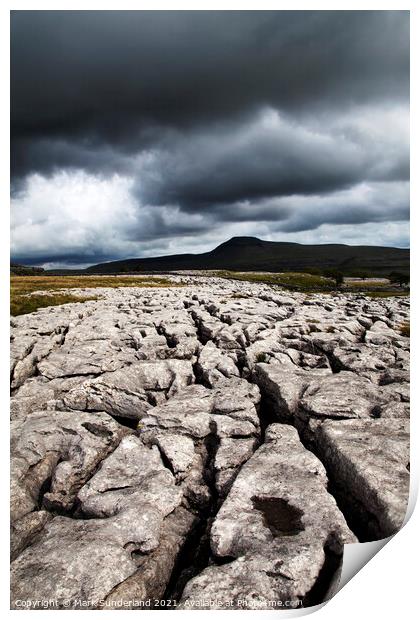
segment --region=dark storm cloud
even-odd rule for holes
[[[360,103],[389,97],[395,99],[407,97],[409,71],[408,54],[408,12],[402,12],[217,12],[171,12],[19,11],[12,14],[12,133],[19,138],[16,160],[21,169],[30,169],[30,161],[23,161],[24,141],[50,136],[80,140],[86,144],[108,142],[132,152],[155,141],[162,126],[187,128],[209,122],[247,115],[263,106],[294,110],[321,105],[333,106],[350,101]]]
[[[150,203],[180,203],[185,210],[194,211],[212,210],[214,205],[234,203],[241,200],[257,200],[264,197],[300,194],[323,194],[350,186],[362,180],[407,180],[410,172],[406,145],[399,134],[394,137],[391,129],[387,129],[387,138],[375,139],[344,132],[347,123],[336,128],[324,127],[315,131],[311,125],[300,124],[271,110],[265,110],[247,124],[218,128],[176,140],[154,155],[144,167],[138,181],[142,198]],[[369,125],[384,132],[386,123],[395,120],[386,116],[382,120],[384,126],[377,128],[381,122],[377,109],[368,120]],[[355,114],[351,121],[355,128],[358,120]]]
[[[166,238],[187,239],[197,233],[197,245],[207,229],[249,223],[253,235],[258,222],[272,222],[272,231],[309,231],[323,225],[407,220],[408,196],[401,184],[408,179],[409,12],[400,11],[273,12],[163,11],[15,11],[11,19],[12,157],[12,193],[21,213],[37,212],[41,218],[32,233],[24,232],[25,222],[19,216],[18,255],[26,257],[36,255],[46,261],[52,221],[42,204],[57,205],[64,190],[83,202],[87,187],[102,201],[102,196],[93,189],[94,179],[104,192],[104,237],[115,256],[158,250]],[[72,249],[71,239],[53,252],[67,261],[108,256],[108,250],[98,240],[98,223],[85,220],[85,207],[65,202],[63,220],[83,228],[79,244]],[[124,220],[124,204],[131,203],[126,229],[112,215],[113,193]],[[374,193],[355,204],[362,184],[370,184]],[[36,251],[29,246],[34,235],[40,235]],[[115,175],[128,180],[124,190]],[[28,217],[27,227],[38,219]],[[320,202],[316,213],[309,207]],[[297,204],[297,197],[310,202]]]

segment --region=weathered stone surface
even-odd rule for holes
[[[390,536],[399,530],[402,525],[407,507],[409,487],[409,422],[403,419],[380,419],[376,420],[348,420],[340,422],[327,421],[317,428],[316,439],[317,449],[323,454],[323,458],[331,477],[348,509],[355,519],[364,523],[368,533],[368,540]]]
[[[117,416],[138,419],[152,406],[151,402],[155,393],[163,393],[165,397],[173,395],[180,389],[193,382],[194,376],[190,361],[173,360],[163,361],[148,361],[138,362],[127,367],[110,373],[104,373],[99,377],[84,383],[69,392],[64,398],[64,403],[68,408],[93,410],[97,411],[101,410]]]
[[[296,414],[300,401],[306,389],[316,376],[315,384],[319,383],[325,375],[329,375],[332,372],[328,369],[318,369],[311,372],[296,368],[289,369],[282,364],[270,364],[260,363],[255,366],[254,373],[255,380],[264,396],[268,398],[273,409],[279,418],[291,418]]]
[[[337,348],[332,351],[331,355],[334,362],[335,366],[341,370],[347,370],[362,374],[368,371],[384,371],[391,364],[395,364],[395,355],[393,349],[388,347],[373,347],[363,343],[359,343],[343,348]]]
[[[142,609],[141,603],[149,603],[153,609],[155,600],[163,600],[166,588],[179,555],[185,542],[198,520],[194,515],[182,507],[178,507],[163,522],[161,530],[161,538],[158,548],[151,553],[142,557],[136,572],[114,588],[107,596],[101,608],[113,608],[113,603],[119,604],[122,600],[127,603],[124,609]]]
[[[356,418],[373,416],[376,407],[397,399],[388,392],[380,388],[367,379],[347,371],[344,371],[319,380],[312,381],[305,389],[300,405],[308,415],[317,417],[346,418]]]
[[[252,455],[258,444],[257,439],[238,439],[222,438],[217,449],[214,464],[216,489],[220,495],[226,495],[241,465],[247,461]]]
[[[47,409],[51,410],[68,409],[63,405],[62,400],[69,390],[74,388],[87,379],[83,376],[79,376],[49,380],[45,377],[37,376],[28,379],[21,388],[16,391],[10,401],[11,415],[11,419],[24,418],[31,413]]]
[[[22,550],[35,541],[38,535],[43,529],[47,522],[52,519],[52,515],[47,510],[37,510],[28,513],[21,518],[11,523],[11,559],[14,559]]]
[[[12,389],[20,387],[27,379],[35,374],[37,369],[37,363],[47,356],[59,345],[64,341],[64,336],[60,333],[54,333],[50,336],[41,336],[37,339],[33,339],[31,345],[18,352],[12,350],[12,355],[19,355],[15,364],[13,364],[13,376],[11,384]],[[26,339],[24,336],[24,342],[25,344]]]
[[[242,468],[213,525],[211,539],[213,552],[220,557],[232,556],[236,557],[257,549],[263,544],[272,542],[274,538],[298,535],[307,541],[326,540],[334,531],[337,543],[354,540],[333,498],[326,490],[327,478],[323,465],[312,453],[304,449],[298,437],[297,431],[290,426],[277,424],[269,427],[266,434],[266,441]],[[270,526],[271,513],[276,513],[276,501],[278,505],[278,513],[282,512],[280,505],[284,504],[284,528],[280,523],[278,533],[275,525]],[[303,513],[298,519],[291,515],[294,511]],[[296,527],[290,523],[295,520],[300,522]],[[272,501],[274,508],[269,508]],[[293,508],[288,509],[285,504]]]
[[[406,506],[408,483],[409,339],[401,335],[401,324],[409,320],[409,302],[405,297],[372,299],[363,295],[287,293],[264,284],[182,273],[168,276],[181,288],[95,288],[96,301],[52,307],[12,319],[11,364],[12,474],[12,608],[17,598],[84,601],[88,608],[105,609],[122,600],[132,609],[151,597],[182,597],[181,608],[206,608],[204,601],[212,598],[220,608],[270,609],[270,600],[310,606],[329,595],[338,573],[342,543],[356,540],[347,523],[362,541],[378,538],[400,527]],[[92,295],[92,289],[74,289],[78,296]],[[288,424],[269,424],[277,419]]]
[[[210,434],[218,434],[222,436],[248,436],[257,435],[259,431],[259,420],[255,407],[255,403],[259,402],[259,395],[258,388],[241,379],[233,379],[218,383],[216,389],[210,390],[201,385],[192,385],[179,392],[173,397],[161,405],[148,410],[140,419],[140,431],[146,435],[157,434],[161,431],[186,435],[196,439],[201,439]]]
[[[165,457],[175,475],[181,475],[186,473],[191,467],[194,461],[194,456],[195,452],[194,447],[194,443],[192,439],[186,436],[168,433],[168,434],[157,435],[155,441],[161,452]]]
[[[56,517],[45,526],[42,537],[20,554],[12,564],[12,601],[29,598],[36,592],[38,597],[46,599],[56,597],[62,607],[65,600],[87,599],[93,602],[89,608],[98,608],[102,600],[116,587],[136,572],[142,557],[158,548],[163,521],[180,503],[182,494],[172,475],[163,465],[157,448],[147,448],[135,435],[124,438],[119,446],[104,462],[101,468],[81,490],[78,496],[82,515],[92,517],[86,520]]]
[[[157,444],[177,478],[182,483],[187,503],[195,509],[204,509],[211,500],[210,479],[214,479],[214,485],[220,496],[225,495],[242,464],[251,456],[260,433],[260,427],[256,406],[259,402],[259,389],[241,378],[219,380],[212,391],[201,385],[193,385],[186,388],[163,404],[148,411],[141,419],[139,427],[141,439],[148,444]]]
[[[325,562],[325,553],[340,554],[343,544],[356,540],[348,527],[333,498],[326,490],[327,480],[324,467],[314,455],[303,448],[295,429],[287,425],[274,424],[267,429],[266,443],[258,449],[242,468],[216,517],[211,532],[212,551],[220,558],[238,558],[229,564],[207,568],[186,586],[181,601],[181,608],[206,608],[200,601],[216,599],[218,608],[239,608],[245,599],[249,608],[269,608],[268,600],[288,601],[297,606],[313,587]]]
[[[105,340],[99,340],[97,341],[79,342],[77,346],[77,350],[69,344],[66,345],[59,350],[51,353],[48,358],[38,364],[38,369],[41,374],[49,379],[79,375],[93,375],[116,370],[126,365],[134,363],[137,359],[134,350],[125,350],[121,351],[119,347],[114,346],[109,342]]]
[[[209,341],[205,345],[200,352],[197,363],[197,370],[201,375],[205,383],[211,387],[215,386],[217,382],[226,377],[239,376],[239,371],[232,358],[220,351],[213,342]]]
[[[124,508],[141,504],[151,505],[165,516],[175,509],[180,503],[182,495],[180,489],[175,487],[173,475],[163,464],[159,451],[156,446],[149,448],[144,445],[138,437],[131,435],[124,438],[116,449],[102,464],[101,468],[84,486],[78,493],[80,511],[86,516],[100,518],[112,516],[119,512]],[[141,551],[149,551],[148,544],[156,545],[156,533],[153,533],[152,543],[147,542],[141,547]]]
[[[36,508],[39,502],[47,501],[49,505],[59,506],[63,509],[69,509],[72,505],[78,490],[96,467],[127,431],[106,414],[100,412],[94,416],[84,412],[70,412],[42,411],[11,424],[11,508],[12,522],[21,518]],[[47,480],[51,480],[50,489],[42,498],[40,494]]]

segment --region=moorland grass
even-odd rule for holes
[[[11,276],[10,297],[10,311],[13,316],[30,313],[45,307],[60,305],[67,303],[83,302],[99,298],[96,296],[83,297],[67,292],[69,289],[83,289],[133,287],[134,288],[180,286],[166,278],[157,277],[103,276]],[[48,292],[48,295],[36,295],[37,292]]]
[[[292,272],[278,273],[265,273],[221,271],[216,274],[224,278],[243,281],[262,283],[272,285],[278,285],[291,290],[295,290],[319,292],[333,290],[336,286],[334,280],[320,275],[315,275],[307,273]]]
[[[410,291],[404,290],[406,291],[366,291],[360,292],[364,295],[368,296],[372,298],[377,298],[400,297],[406,297],[410,296]]]
[[[333,295],[339,292],[351,294],[362,294],[374,298],[401,297],[409,296],[410,292],[406,290],[398,290],[392,287],[389,282],[376,282],[363,281],[355,283],[351,282],[349,283],[345,282],[342,286],[338,286],[333,278],[315,274],[295,272],[276,273],[252,272],[236,272],[224,270],[224,271],[213,272],[213,274],[224,278],[249,282],[254,282],[280,286],[291,291],[305,292],[309,295],[312,293],[324,293]],[[388,290],[383,290],[389,286]]]
[[[69,294],[53,294],[51,295],[11,295],[10,308],[10,314],[13,316],[17,316],[34,312],[41,308],[79,302],[84,302],[99,299],[95,296],[88,296],[82,297]]]

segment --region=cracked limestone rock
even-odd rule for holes
[[[80,491],[79,496],[81,518],[76,519],[57,516],[45,526],[41,537],[17,557],[11,567],[12,589],[12,608],[16,600],[31,598],[36,591],[38,598],[58,600],[60,606],[64,606],[64,600],[86,599],[92,602],[90,608],[98,608],[103,600],[113,589],[136,573],[145,556],[158,549],[161,539],[164,519],[180,505],[182,493],[175,485],[173,475],[164,467],[157,448],[148,448],[135,436],[131,435],[124,438],[118,447],[103,463],[99,470]]]
[[[150,394],[160,393],[167,397],[173,395],[180,389],[193,382],[194,377],[191,363],[187,361],[175,360],[158,360],[156,361],[142,361],[111,373],[104,373],[99,377],[79,385],[64,397],[64,403],[68,408],[106,411],[112,415],[135,419],[139,419],[151,407],[150,400]]]
[[[309,595],[325,564],[327,555],[341,556],[343,544],[357,541],[348,527],[332,496],[328,493],[325,469],[318,459],[300,443],[296,430],[287,425],[274,424],[267,428],[266,441],[243,466],[215,519],[211,532],[211,546],[216,558],[230,558],[230,564],[209,567],[187,584],[181,599],[180,609],[198,608],[203,610],[207,599],[217,600],[216,607],[221,609],[240,608],[244,605],[250,609],[269,609],[269,600],[288,601],[295,607]]]
[[[323,459],[340,496],[350,512],[364,524],[369,533],[369,540],[384,538],[397,532],[402,526],[407,508],[410,476],[409,471],[409,422],[405,419],[388,419],[364,420],[327,421],[318,427],[316,434],[316,446]]]

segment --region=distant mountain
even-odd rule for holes
[[[354,274],[361,272],[385,276],[393,271],[409,272],[409,250],[389,247],[365,246],[350,246],[342,244],[304,245],[296,243],[264,241],[253,237],[234,237],[209,252],[198,254],[182,254],[149,258],[135,258],[98,264],[87,268],[86,272],[102,274],[106,273],[161,272],[177,270],[205,270],[222,269],[240,271],[266,271],[271,272],[337,269],[346,274]]]

